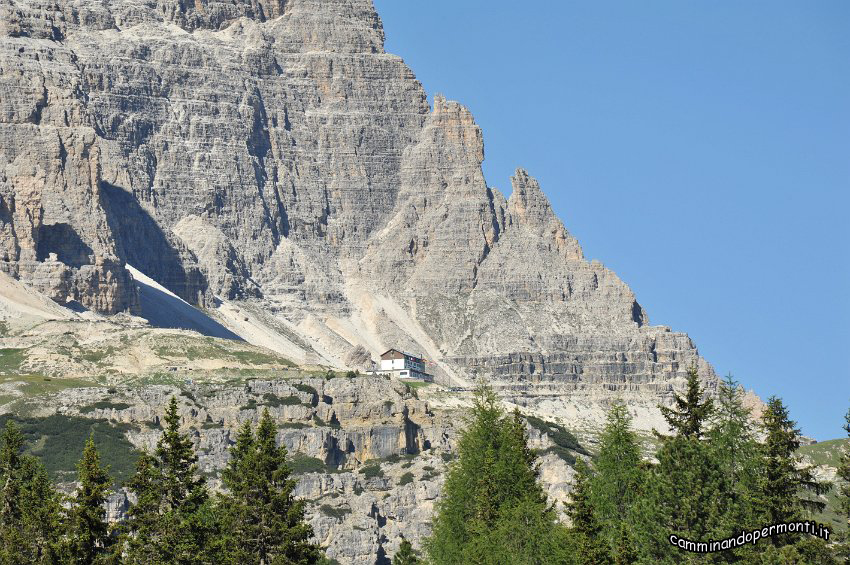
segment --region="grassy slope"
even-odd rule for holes
[[[809,460],[813,464],[820,467],[830,467],[834,469],[838,467],[843,450],[850,449],[850,439],[838,439],[821,442],[811,445],[801,447],[798,452]],[[838,510],[838,487],[836,483],[830,492],[825,495],[828,506],[824,513],[815,518],[821,522],[831,526],[837,530],[842,530],[846,528],[847,521],[846,517],[841,517]]]
[[[109,465],[112,478],[118,483],[128,478],[132,474],[138,455],[123,433],[132,426],[125,424],[110,423],[104,420],[92,420],[73,416],[55,415],[44,418],[22,418],[0,415],[0,427],[4,427],[7,420],[12,419],[22,428],[27,444],[27,452],[40,458],[53,479],[57,481],[72,481],[76,478],[75,467],[81,456],[85,442],[92,433],[103,464]]]
[[[850,448],[850,439],[838,439],[820,442],[810,445],[800,447],[798,452],[807,457],[816,465],[825,465],[836,468],[838,467],[844,449]]]

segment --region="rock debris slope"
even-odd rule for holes
[[[710,387],[716,379],[687,336],[653,325],[627,285],[600,263],[586,260],[578,243],[553,212],[536,179],[518,169],[509,199],[485,182],[483,135],[467,108],[436,95],[430,108],[423,88],[401,58],[384,52],[382,23],[370,0],[112,0],[0,0],[0,269],[64,305],[70,301],[104,314],[144,311],[128,263],[190,304],[214,310],[241,336],[263,335],[263,345],[275,347],[275,334],[294,360],[340,366],[367,363],[385,348],[398,347],[425,355],[442,381],[467,383],[478,374],[487,374],[525,400],[555,412],[565,396],[603,398],[614,392],[648,398],[667,395],[682,382],[686,367],[696,362]]]

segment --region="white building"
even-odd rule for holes
[[[424,359],[415,356],[395,349],[391,349],[381,355],[380,364],[372,373],[393,376],[400,380],[433,382],[433,376],[426,372],[425,363]]]

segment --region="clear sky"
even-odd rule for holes
[[[437,91],[468,106],[484,130],[487,183],[509,193],[509,177],[519,165],[539,179],[557,214],[581,243],[588,257],[601,260],[631,286],[653,322],[687,332],[720,375],[729,372],[764,399],[773,394],[782,397],[805,433],[820,440],[842,437],[843,416],[850,407],[850,24],[850,1],[666,1],[438,0],[375,0],[387,34],[387,50],[404,57],[431,96]]]

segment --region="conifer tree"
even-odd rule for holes
[[[713,412],[714,407],[712,398],[703,399],[705,393],[700,384],[696,366],[691,366],[687,372],[687,390],[685,396],[674,394],[674,408],[659,406],[663,415],[674,434],[681,437],[698,439],[702,438],[705,426]]]
[[[19,526],[22,520],[22,469],[23,465],[22,456],[24,448],[24,438],[19,428],[12,420],[8,420],[0,440],[0,497],[0,549],[3,563],[18,563],[13,552],[21,545]]]
[[[612,563],[615,565],[630,565],[638,562],[639,556],[635,543],[635,539],[630,529],[630,525],[621,521],[612,553]]]
[[[179,429],[180,421],[176,398],[172,397],[166,411],[164,419],[165,427],[162,435],[158,442],[155,454],[159,462],[163,477],[163,491],[164,503],[168,509],[182,508],[188,510],[192,510],[200,506],[207,497],[204,478],[198,474],[197,457],[194,451],[194,446],[188,435],[181,433]]]
[[[604,534],[612,548],[620,544],[622,536],[630,531],[629,523],[634,519],[633,510],[643,487],[644,475],[641,463],[641,453],[637,436],[631,428],[631,418],[625,405],[620,402],[615,402],[608,413],[606,425],[600,437],[600,445],[598,454],[595,460],[595,474],[591,482],[591,494],[592,502],[599,520],[604,526]]]
[[[709,442],[703,439],[715,407],[712,399],[703,400],[704,393],[698,379],[696,370],[693,366],[688,372],[687,390],[684,396],[676,394],[674,398],[675,409],[660,407],[674,436],[657,435],[662,443],[656,455],[658,461],[646,483],[646,495],[639,501],[640,527],[635,532],[642,558],[649,561],[663,561],[680,557],[678,551],[667,542],[668,535],[674,534],[694,540],[720,539],[723,496],[728,490],[727,479],[713,455]]]
[[[757,546],[759,550],[755,552],[744,561],[739,561],[742,563],[764,565],[845,565],[850,562],[836,554],[827,542],[821,539],[805,535],[796,542],[778,547],[770,544]]]
[[[466,562],[477,563],[508,563],[521,565],[552,564],[570,564],[574,562],[569,550],[569,541],[566,529],[561,524],[555,523],[554,509],[539,498],[536,493],[531,493],[512,503],[502,505],[494,527],[491,531],[482,533],[469,546],[471,559]]]
[[[845,445],[836,474],[843,482],[838,491],[839,509],[845,521],[845,529],[841,543],[836,549],[837,557],[841,559],[846,563],[850,563],[850,441]],[[845,416],[845,422],[844,429],[850,438],[850,409]]]
[[[172,397],[164,418],[164,430],[153,455],[143,453],[138,461],[136,472],[127,485],[137,496],[138,502],[130,509],[125,527],[127,543],[125,560],[129,563],[165,563],[182,564],[211,562],[216,558],[209,553],[218,546],[210,536],[217,527],[215,514],[212,508],[204,480],[199,474],[193,445],[189,437],[179,431],[179,418],[176,399]]]
[[[649,561],[663,561],[680,553],[666,541],[671,534],[693,540],[721,539],[722,496],[728,490],[722,470],[714,459],[708,443],[691,437],[673,436],[664,440],[656,455],[658,462],[647,481],[646,496],[640,502],[639,514],[641,518],[638,543],[642,556]]]
[[[43,464],[34,457],[25,457],[22,494],[23,532],[27,553],[30,557],[29,563],[57,563],[61,545],[62,520],[61,513],[61,503],[63,498],[54,487]]]
[[[469,422],[458,442],[458,458],[450,465],[442,499],[438,504],[432,537],[425,543],[429,558],[435,565],[469,563],[520,563],[559,562],[552,559],[560,542],[553,509],[547,505],[545,494],[537,481],[537,470],[534,464],[534,455],[527,445],[524,426],[518,414],[505,416],[492,389],[481,386],[477,391]]]
[[[406,539],[402,539],[398,552],[393,556],[392,565],[417,565],[421,563],[413,549],[412,544]]]
[[[23,564],[45,564],[57,562],[59,558],[61,518],[60,496],[51,484],[44,466],[34,457],[23,454],[25,443],[21,431],[13,421],[8,420],[0,441],[0,563],[12,565]]]
[[[126,563],[160,564],[159,553],[162,537],[160,518],[162,507],[161,485],[162,481],[156,458],[144,450],[137,459],[135,474],[124,484],[137,498],[136,503],[129,508],[126,522],[122,526],[123,534],[122,539],[114,548],[115,560],[120,560],[126,549]]]
[[[577,563],[584,565],[602,565],[612,562],[608,541],[605,537],[603,527],[599,520],[593,505],[591,493],[591,487],[593,476],[588,466],[583,459],[578,459],[575,466],[576,475],[571,494],[571,501],[566,505],[568,515],[572,522],[570,530],[572,541],[572,547],[578,558]]]
[[[718,495],[717,534],[729,536],[746,528],[752,529],[761,526],[754,508],[754,501],[758,494],[759,453],[760,447],[755,435],[754,426],[749,409],[743,405],[744,390],[731,375],[727,375],[720,384],[714,406],[715,408],[707,435],[710,456],[717,464],[723,480],[718,484],[722,490]],[[747,546],[711,556],[717,561],[735,562],[752,560],[759,548]]]
[[[840,502],[841,508],[847,520],[847,524],[848,532],[850,532],[850,444],[848,444],[843,453],[838,471],[838,475],[844,482],[840,490]],[[844,429],[850,438],[850,409],[845,416],[846,423]]]
[[[762,419],[766,439],[762,448],[761,465],[762,469],[756,506],[764,523],[771,524],[807,518],[807,513],[824,510],[824,503],[805,494],[808,492],[819,495],[827,491],[830,485],[817,482],[814,478],[811,467],[800,467],[796,452],[799,447],[799,430],[794,421],[790,419],[787,409],[779,398],[772,396],[768,401]],[[780,546],[795,541],[795,536],[785,536],[776,535],[771,538],[773,545]]]
[[[70,553],[74,563],[89,565],[96,562],[105,555],[110,541],[108,525],[104,506],[111,483],[107,469],[101,466],[98,452],[95,446],[92,433],[86,443],[82,458],[77,465],[79,486],[73,499],[69,514]]]
[[[271,563],[304,564],[315,563],[322,552],[308,540],[313,534],[312,529],[305,521],[304,501],[295,499],[293,492],[296,485],[286,461],[286,448],[276,444],[276,427],[269,413],[265,409],[255,436],[249,422],[245,423],[240,430],[227,467],[222,477],[228,492],[222,496],[222,506],[227,514],[224,527],[231,549],[228,560],[233,563],[255,563],[263,565]]]
[[[713,456],[718,462],[723,473],[728,477],[733,488],[729,495],[730,502],[736,502],[737,506],[728,508],[729,525],[736,525],[740,527],[751,521],[746,510],[751,501],[752,491],[755,487],[759,449],[759,445],[755,437],[754,426],[750,412],[743,404],[743,390],[731,375],[727,375],[719,386],[715,410],[708,436],[712,448]]]

